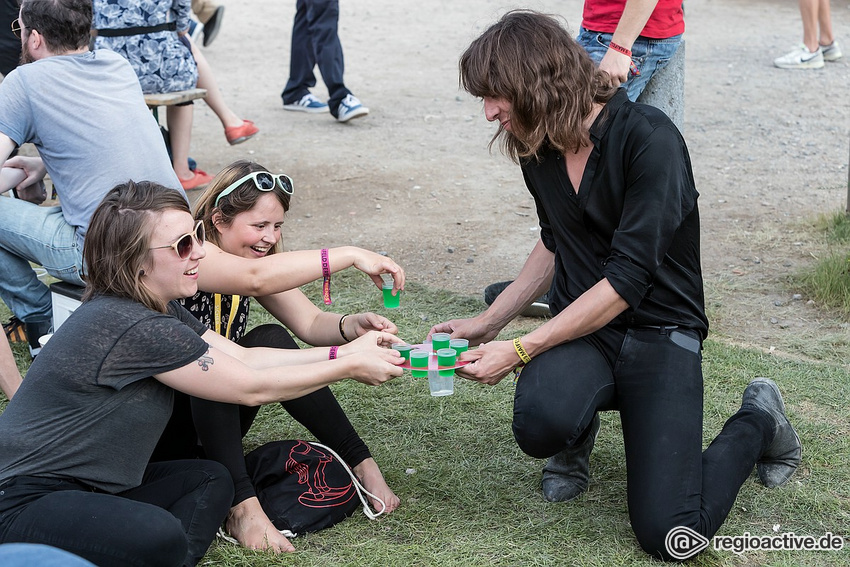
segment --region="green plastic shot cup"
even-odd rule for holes
[[[439,366],[441,367],[448,366],[453,367],[456,363],[457,354],[455,350],[450,348],[442,348],[436,351]],[[454,376],[454,369],[449,369],[447,370],[439,370],[439,375],[443,377],[450,377]]]
[[[412,369],[420,368],[424,370],[412,370],[412,376],[415,378],[424,378],[428,376],[428,372],[427,370],[431,353],[426,350],[417,349],[411,351],[409,355],[409,359]]]
[[[401,290],[397,290],[395,295],[393,295],[393,282],[383,282],[382,288],[384,307],[390,309],[398,308],[400,305],[400,300]]]
[[[462,352],[466,352],[468,349],[468,339],[462,339],[451,339],[449,344],[449,348],[454,349],[459,356]]]
[[[434,352],[438,351],[439,349],[450,348],[450,333],[435,333],[431,335],[432,343],[432,348]]]
[[[397,351],[404,357],[404,359],[409,361],[411,352],[414,350],[413,346],[408,344],[393,344],[392,348]]]

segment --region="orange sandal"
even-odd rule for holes
[[[258,133],[259,129],[255,126],[253,122],[249,120],[243,120],[243,123],[239,126],[225,128],[225,135],[229,144],[234,145],[241,143],[249,139]]]

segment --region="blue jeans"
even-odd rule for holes
[[[711,539],[726,518],[740,488],[773,438],[773,423],[766,413],[744,407],[727,421],[718,437],[702,452],[703,386],[699,337],[696,332],[676,329],[639,328],[620,331],[607,327],[594,334],[557,346],[539,355],[525,366],[517,383],[512,430],[521,449],[532,457],[545,458],[583,441],[596,411],[619,410],[624,439],[629,515],[637,540],[647,553],[670,560],[663,542],[670,529],[684,525]]]
[[[66,223],[60,207],[43,207],[18,199],[2,197],[0,203],[0,298],[17,317],[26,322],[50,321],[52,315],[51,298],[47,286],[38,279],[30,262],[43,266],[50,275],[76,285],[85,285],[80,276],[83,270],[82,249],[74,227]]]
[[[675,53],[681,41],[682,34],[664,39],[655,39],[639,36],[631,47],[632,59],[640,74],[636,76],[632,76],[622,85],[626,88],[629,99],[634,102],[642,92],[655,72],[664,68]],[[599,64],[606,53],[613,34],[590,31],[581,27],[576,41],[582,45],[593,60]]]
[[[11,543],[0,545],[0,565],[7,567],[97,567],[86,560],[62,550],[49,546],[37,544]]]
[[[0,543],[22,542],[50,545],[73,553],[103,567],[139,567],[195,565],[204,555],[230,508],[233,495],[232,481],[226,469],[217,463],[198,459],[148,464],[140,486],[118,494],[102,493],[73,480],[30,476],[15,477],[0,487]]]
[[[343,83],[344,63],[342,47],[338,36],[339,0],[297,0],[291,43],[290,76],[282,94],[283,104],[291,104],[297,102],[316,85],[316,78],[313,71],[317,63],[329,94],[328,104],[331,114],[336,118],[339,104],[350,92]]]

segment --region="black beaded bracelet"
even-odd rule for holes
[[[344,331],[344,323],[345,319],[349,316],[349,314],[345,314],[340,318],[339,323],[339,332],[341,337],[346,343],[350,342],[350,340],[346,335]]]

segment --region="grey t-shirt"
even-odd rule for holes
[[[172,168],[160,130],[145,102],[138,79],[128,62],[116,53],[105,49],[81,54],[54,56],[19,66],[0,82],[0,130],[19,145],[30,141],[35,145],[57,190],[66,222],[75,227],[81,246],[91,216],[105,194],[115,186],[128,180],[149,180],[185,194]]]
[[[182,367],[198,359],[209,348],[201,336],[208,329],[175,302],[169,304],[170,315],[155,312],[134,301],[112,297],[98,297],[82,305],[59,329],[37,357],[18,391],[0,417],[0,483],[10,478],[24,475],[57,478],[71,478],[108,492],[116,493],[139,485],[146,465],[171,413],[174,391],[151,376]]]

